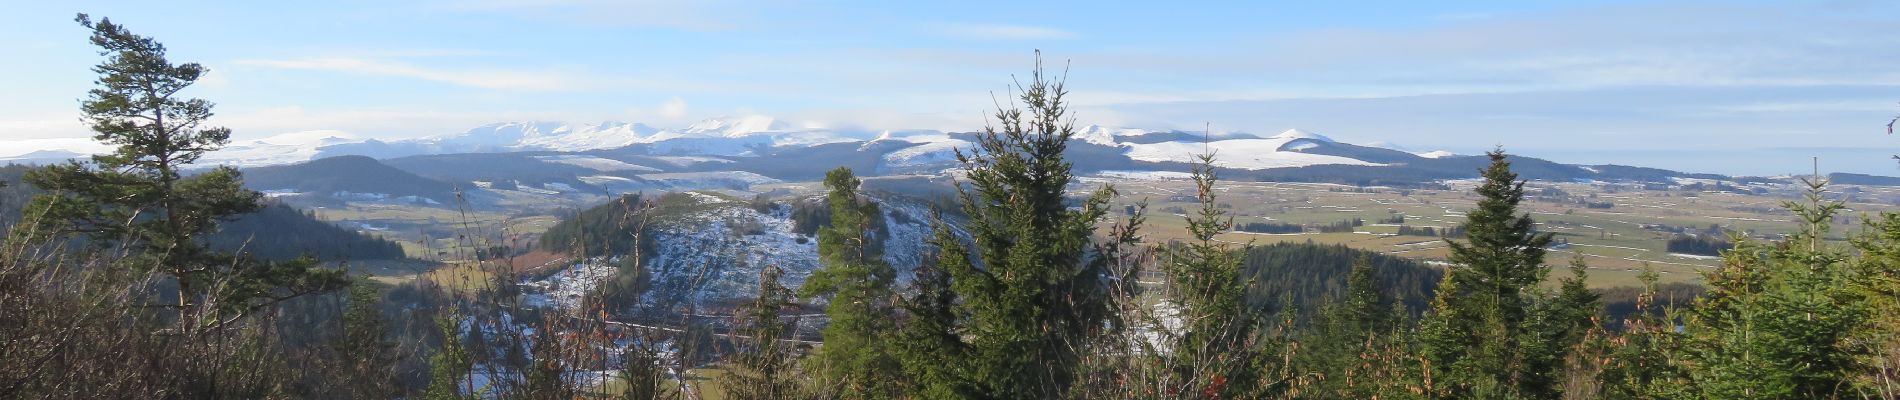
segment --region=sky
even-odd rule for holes
[[[1499,146],[1516,153],[1570,163],[1639,165],[1695,172],[1758,175],[1805,173],[1818,156],[1823,170],[1900,176],[1900,139],[1884,127],[1900,110],[1900,3],[1873,1],[1764,2],[1545,1],[909,2],[491,0],[466,2],[341,0],[326,2],[16,2],[0,17],[0,157],[46,148],[85,149],[88,135],[76,107],[96,76],[88,69],[101,59],[73,18],[79,11],[106,18],[167,44],[172,61],[201,63],[213,71],[185,93],[218,103],[213,123],[231,127],[237,139],[315,132],[388,139],[454,133],[491,123],[532,119],[584,123],[623,121],[678,128],[710,117],[762,114],[800,125],[858,129],[978,130],[1014,80],[1027,76],[1040,49],[1049,70],[1066,71],[1078,125],[1274,133],[1294,127],[1351,143],[1384,142],[1416,151],[1444,150],[1471,155]]]

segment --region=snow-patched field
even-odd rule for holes
[[[1149,171],[1127,170],[1109,170],[1096,173],[1095,176],[1102,178],[1129,180],[1180,180],[1191,179],[1192,175],[1188,172],[1170,171]]]
[[[655,168],[609,159],[584,155],[549,155],[547,156],[535,156],[536,159],[543,161],[577,166],[603,172],[631,171],[648,172],[657,172],[661,170]]]
[[[1295,151],[1283,151],[1282,147],[1299,140],[1314,140],[1300,137],[1277,137],[1262,139],[1239,139],[1221,140],[1208,143],[1170,142],[1147,144],[1129,144],[1128,157],[1137,160],[1155,162],[1191,162],[1195,156],[1212,149],[1217,151],[1216,166],[1227,168],[1246,169],[1260,169],[1298,167],[1335,164],[1340,165],[1364,165],[1373,166],[1382,165],[1350,158],[1326,155],[1303,153]]]
[[[649,182],[677,188],[697,189],[702,188],[712,188],[745,189],[753,185],[776,183],[781,181],[755,173],[743,171],[714,171],[705,172],[642,174],[637,177]]]

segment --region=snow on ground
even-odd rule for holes
[[[779,180],[750,172],[742,171],[714,171],[712,172],[665,173],[637,175],[641,179],[681,189],[724,188],[743,190],[753,185],[775,183],[781,182]]]
[[[578,192],[578,190],[572,186],[564,183],[554,182],[547,183],[543,183],[542,186],[545,189],[558,192]]]
[[[1441,158],[1457,156],[1457,154],[1447,151],[1440,150],[1436,151],[1432,151],[1421,153],[1416,154],[1421,157],[1434,159]]]
[[[818,266],[815,240],[794,232],[790,206],[780,206],[763,213],[743,204],[720,199],[717,203],[707,199],[716,197],[702,194],[693,197],[714,208],[685,215],[658,225],[655,230],[655,255],[645,263],[653,275],[652,288],[646,295],[650,304],[663,304],[672,301],[703,302],[748,298],[756,294],[760,268],[769,265],[783,269],[781,284],[796,289]]]
[[[641,142],[658,133],[660,129],[637,123],[604,122],[599,124],[589,125],[564,124],[546,131],[532,131],[517,143],[516,147],[531,149],[541,149],[561,151],[577,151],[623,147]]]
[[[551,155],[549,156],[535,156],[536,159],[547,162],[571,165],[592,169],[596,171],[607,172],[626,171],[657,172],[661,170],[655,168],[628,163],[622,161],[583,155]]]
[[[946,167],[955,163],[955,150],[972,148],[975,144],[965,140],[953,138],[949,135],[936,131],[885,131],[877,138],[867,142],[860,147],[860,151],[871,148],[872,144],[891,142],[911,143],[915,145],[900,148],[882,155],[878,171],[882,173],[893,173],[912,172],[916,170]]]
[[[733,163],[734,161],[722,158],[698,156],[656,156],[650,157],[669,164],[675,167],[690,167],[698,164],[707,163]]]
[[[524,303],[534,307],[547,307],[569,309],[576,308],[583,297],[597,288],[602,282],[615,276],[619,270],[617,264],[619,259],[611,259],[591,260],[572,263],[560,271],[543,279],[526,281],[522,284],[526,289]]]
[[[701,204],[715,204],[730,203],[731,201],[720,197],[698,192],[686,192],[685,195],[692,197]]]
[[[623,177],[608,175],[581,176],[576,178],[585,184],[597,186],[608,192],[636,192],[655,188],[655,186],[646,182]]]
[[[771,265],[783,269],[782,284],[795,289],[820,266],[815,239],[795,232],[790,207],[782,204],[762,212],[742,202],[694,191],[683,192],[698,205],[686,207],[683,214],[665,216],[652,226],[655,247],[643,263],[652,274],[652,289],[647,292],[646,304],[663,305],[685,303],[723,302],[755,296],[761,267]],[[926,205],[911,202],[878,200],[886,228],[876,233],[883,246],[883,259],[899,271],[900,279],[908,280],[911,266],[921,265],[934,232]],[[586,293],[596,288],[601,281],[614,276],[619,260],[597,259],[568,265],[549,277],[523,283],[529,288],[531,304],[548,307],[572,307]]]
[[[360,193],[345,191],[336,191],[331,196],[341,200],[352,201],[381,201],[389,199],[391,197],[389,194],[377,193]]]
[[[932,249],[930,242],[935,233],[930,221],[931,212],[927,206],[904,201],[895,201],[879,199],[879,209],[886,225],[883,237],[879,237],[883,246],[882,258],[897,271],[899,279],[906,281],[911,278],[912,272],[910,266],[923,265],[923,258],[930,254]]]
[[[1098,172],[1094,175],[1104,178],[1108,178],[1132,180],[1180,180],[1191,179],[1192,175],[1186,172],[1172,171],[1147,171],[1125,170],[1108,170]]]
[[[1681,185],[1703,184],[1708,185],[1712,185],[1718,183],[1717,181],[1709,179],[1674,177],[1669,178],[1675,183]]]
[[[322,147],[337,144],[362,142],[362,139],[345,132],[330,130],[318,130],[281,134],[254,140],[235,141],[215,151],[207,153],[200,161],[206,164],[230,164],[244,166],[280,165],[309,161],[320,153]]]
[[[1128,157],[1137,160],[1155,162],[1187,162],[1210,149],[1217,149],[1219,156],[1215,162],[1220,167],[1242,169],[1263,169],[1335,164],[1376,166],[1383,165],[1345,157],[1285,151],[1281,151],[1282,147],[1295,140],[1315,140],[1307,137],[1278,137],[1261,139],[1239,139],[1221,140],[1208,143],[1170,142],[1147,144],[1129,144]]]
[[[1718,260],[1722,258],[1717,256],[1696,255],[1692,254],[1674,253],[1668,253],[1668,255],[1676,257],[1689,259],[1700,260]]]

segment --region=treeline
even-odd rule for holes
[[[1667,241],[1666,248],[1668,252],[1696,255],[1713,256],[1719,256],[1724,251],[1731,249],[1735,245],[1727,240],[1717,236],[1709,235],[1696,235],[1678,234]]]
[[[1255,284],[1245,290],[1247,303],[1253,307],[1274,312],[1289,309],[1298,311],[1300,315],[1310,316],[1329,301],[1342,299],[1346,293],[1346,277],[1357,261],[1373,269],[1378,279],[1376,285],[1409,314],[1415,316],[1425,310],[1437,285],[1443,278],[1443,272],[1415,261],[1339,245],[1320,245],[1309,242],[1282,242],[1251,247],[1246,250],[1241,277]]]
[[[1245,232],[1269,234],[1279,234],[1302,233],[1305,231],[1305,226],[1298,224],[1277,223],[1255,222],[1247,222],[1249,223],[1239,224],[1234,228],[1239,231]]]
[[[644,203],[642,194],[629,194],[601,205],[564,215],[557,224],[549,228],[539,239],[539,247],[546,250],[592,257],[620,254],[632,254],[637,243],[634,239],[644,226],[633,223]]]
[[[398,243],[336,226],[316,219],[314,215],[282,204],[272,204],[224,223],[221,230],[205,238],[212,249],[245,254],[267,260],[287,260],[304,256],[311,256],[326,260],[389,260],[405,258],[405,252]]]
[[[1347,220],[1343,220],[1328,224],[1318,226],[1318,231],[1322,233],[1350,233],[1356,231],[1358,227],[1364,226],[1365,220],[1358,218]]]

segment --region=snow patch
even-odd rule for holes
[[[535,156],[536,159],[547,162],[577,166],[603,172],[631,171],[648,172],[659,172],[659,169],[615,160],[592,156],[580,155],[552,155],[550,156]]]

